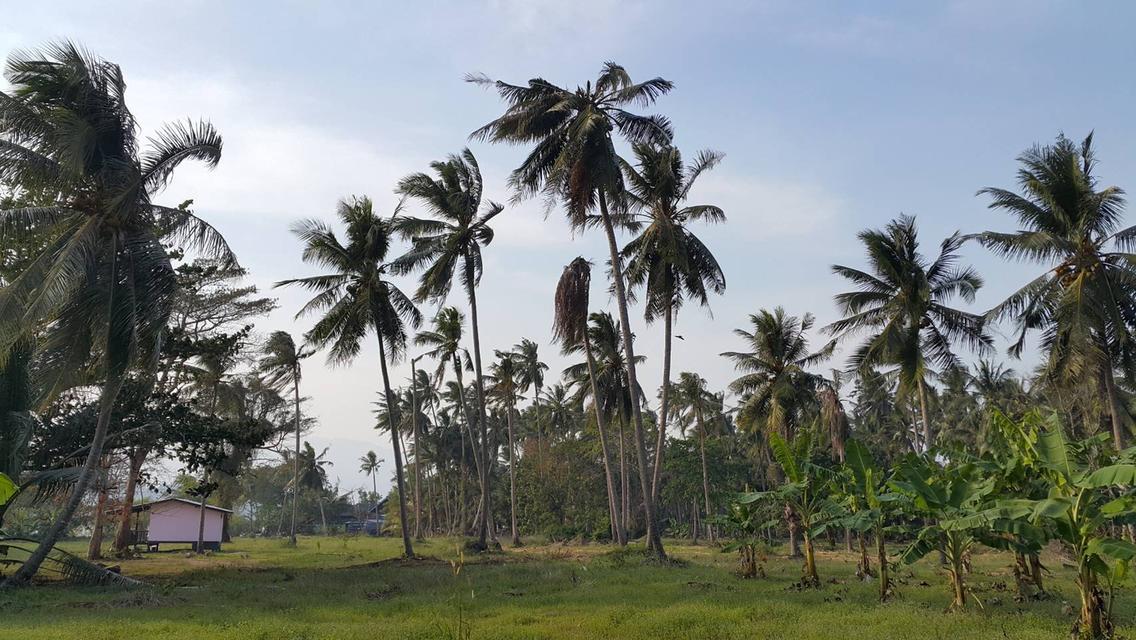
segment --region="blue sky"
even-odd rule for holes
[[[862,264],[855,231],[882,225],[901,212],[916,215],[927,254],[954,230],[1012,229],[1012,222],[973,194],[982,186],[1013,186],[1016,155],[1035,143],[1051,141],[1061,130],[1078,139],[1095,128],[1102,182],[1130,186],[1136,168],[1133,81],[1135,6],[1124,2],[999,1],[911,2],[684,2],[500,0],[449,3],[138,1],[58,2],[4,9],[0,28],[0,54],[61,38],[71,38],[124,67],[131,106],[146,133],[164,121],[187,116],[211,118],[225,137],[225,156],[215,172],[184,168],[164,197],[171,204],[192,196],[199,212],[224,232],[258,285],[310,273],[286,227],[299,217],[330,217],[338,197],[367,193],[384,209],[394,208],[396,179],[468,144],[467,134],[501,112],[497,96],[461,81],[471,71],[519,83],[537,75],[572,87],[593,77],[606,59],[624,64],[636,79],[662,75],[677,85],[656,107],[676,124],[676,143],[690,156],[703,147],[723,151],[727,160],[702,180],[692,199],[724,206],[730,222],[701,233],[725,268],[729,291],[713,303],[713,316],[690,307],[678,318],[675,369],[700,371],[716,389],[728,384],[733,371],[715,354],[738,346],[730,332],[751,312],[780,305],[795,314],[814,312],[820,326],[836,317],[831,296],[845,286],[828,272],[831,263]],[[552,289],[563,265],[579,254],[600,262],[605,249],[600,237],[574,237],[558,215],[535,201],[509,207],[498,219],[480,295],[485,349],[507,348],[524,336],[537,340],[555,373],[567,364],[549,344]],[[309,365],[304,390],[320,423],[310,440],[327,447],[345,489],[364,485],[356,460],[369,447],[390,461],[388,440],[372,430],[371,406],[379,382],[376,358],[365,354],[351,369]],[[1002,263],[974,245],[963,252],[988,280],[974,310],[985,310],[1037,271],[1036,267]],[[472,143],[493,199],[508,200],[505,179],[524,151]],[[637,349],[649,358],[641,378],[654,389],[660,382],[661,330],[644,325],[636,311]],[[260,326],[300,333],[311,323],[291,317],[303,300],[298,292],[280,291],[281,309]],[[607,303],[597,285],[593,304]]]

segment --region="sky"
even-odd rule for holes
[[[293,316],[306,299],[301,291],[271,288],[278,280],[313,274],[288,226],[302,217],[332,220],[337,199],[353,195],[370,195],[381,212],[394,210],[396,180],[468,145],[480,161],[490,199],[509,202],[506,179],[526,149],[471,142],[468,134],[503,111],[496,94],[462,81],[469,72],[520,84],[535,76],[572,87],[594,78],[605,61],[617,61],[638,81],[660,75],[676,85],[651,111],[669,116],[676,128],[675,144],[691,158],[700,148],[722,151],[726,160],[699,180],[690,201],[721,205],[730,220],[723,226],[696,229],[725,269],[728,290],[707,311],[687,306],[675,322],[674,372],[695,371],[723,390],[735,374],[718,353],[742,347],[731,329],[746,326],[748,314],[782,305],[791,314],[813,313],[818,328],[838,317],[831,297],[846,287],[830,270],[832,263],[863,266],[857,231],[882,226],[902,212],[916,216],[926,255],[951,233],[1014,229],[1007,215],[989,210],[975,191],[986,186],[1014,187],[1017,155],[1064,132],[1076,140],[1095,130],[1101,182],[1123,186],[1136,182],[1134,4],[1048,0],[959,0],[947,2],[783,2],[591,0],[498,0],[387,2],[109,0],[97,3],[64,1],[0,5],[0,55],[68,38],[121,65],[128,84],[127,101],[146,135],[164,122],[187,117],[210,119],[225,137],[223,159],[214,171],[184,164],[158,201],[173,205],[192,197],[196,211],[225,234],[254,283],[278,298],[281,308],[257,324],[258,332],[286,329],[299,337],[313,320]],[[579,255],[601,264],[607,249],[602,236],[572,234],[560,213],[535,200],[510,205],[494,222],[496,238],[485,252],[485,274],[478,292],[485,359],[527,337],[538,342],[554,381],[567,362],[550,342],[553,290],[563,266]],[[304,374],[305,409],[319,421],[307,438],[335,463],[328,474],[346,489],[371,486],[358,470],[358,458],[370,448],[386,459],[379,483],[388,487],[393,473],[390,439],[373,428],[372,405],[381,386],[375,350],[366,350],[351,367],[331,367],[310,359]],[[985,311],[1038,272],[1038,266],[1005,263],[969,243],[962,254],[987,280],[971,310]],[[639,375],[651,398],[661,381],[662,327],[646,326],[639,307],[632,316],[637,351],[648,358]],[[592,307],[615,309],[597,283]],[[391,369],[397,381],[409,379],[405,361]],[[1004,359],[1005,329],[996,329]],[[465,308],[457,292],[448,302]],[[814,347],[828,338],[814,331]]]

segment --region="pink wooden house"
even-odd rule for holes
[[[134,543],[138,545],[145,544],[150,551],[157,551],[162,544],[188,544],[195,548],[197,543],[200,523],[200,503],[182,498],[168,498],[150,503],[135,505],[132,510],[135,515]],[[203,541],[203,548],[211,550],[220,550],[222,542],[227,531],[227,521],[233,511],[207,504],[205,508],[205,521]]]

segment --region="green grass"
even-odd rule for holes
[[[675,638],[894,639],[981,638],[1048,639],[1067,636],[1077,597],[1068,571],[1054,558],[1046,558],[1054,572],[1049,582],[1057,597],[1043,602],[1015,603],[1007,555],[977,554],[969,581],[985,604],[965,613],[943,614],[948,601],[944,579],[931,561],[900,570],[899,599],[883,606],[875,602],[875,584],[854,579],[854,557],[842,552],[821,551],[820,570],[825,584],[820,591],[798,592],[789,588],[799,575],[798,563],[771,556],[766,579],[742,580],[733,575],[734,557],[711,548],[670,545],[679,566],[659,566],[644,562],[640,553],[612,553],[608,546],[532,546],[483,557],[469,557],[456,577],[449,562],[456,557],[456,540],[434,540],[417,545],[418,552],[430,559],[409,563],[393,560],[401,546],[396,539],[342,538],[303,538],[295,550],[276,540],[238,540],[211,557],[188,557],[182,552],[159,553],[122,563],[123,572],[147,581],[154,587],[135,590],[80,588],[51,584],[0,594],[0,639],[34,640],[63,638],[156,640],[161,638],[296,639],[457,638],[459,614],[468,624],[469,638],[638,638],[656,640]],[[1122,634],[1136,637],[1136,599],[1128,590],[1116,604]]]

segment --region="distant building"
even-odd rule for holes
[[[145,545],[150,551],[157,551],[162,544],[187,544],[196,550],[199,533],[201,505],[197,502],[182,498],[168,498],[149,503],[135,505],[132,509],[134,520],[133,545]],[[219,551],[226,532],[231,510],[206,504],[203,543],[205,549]]]

